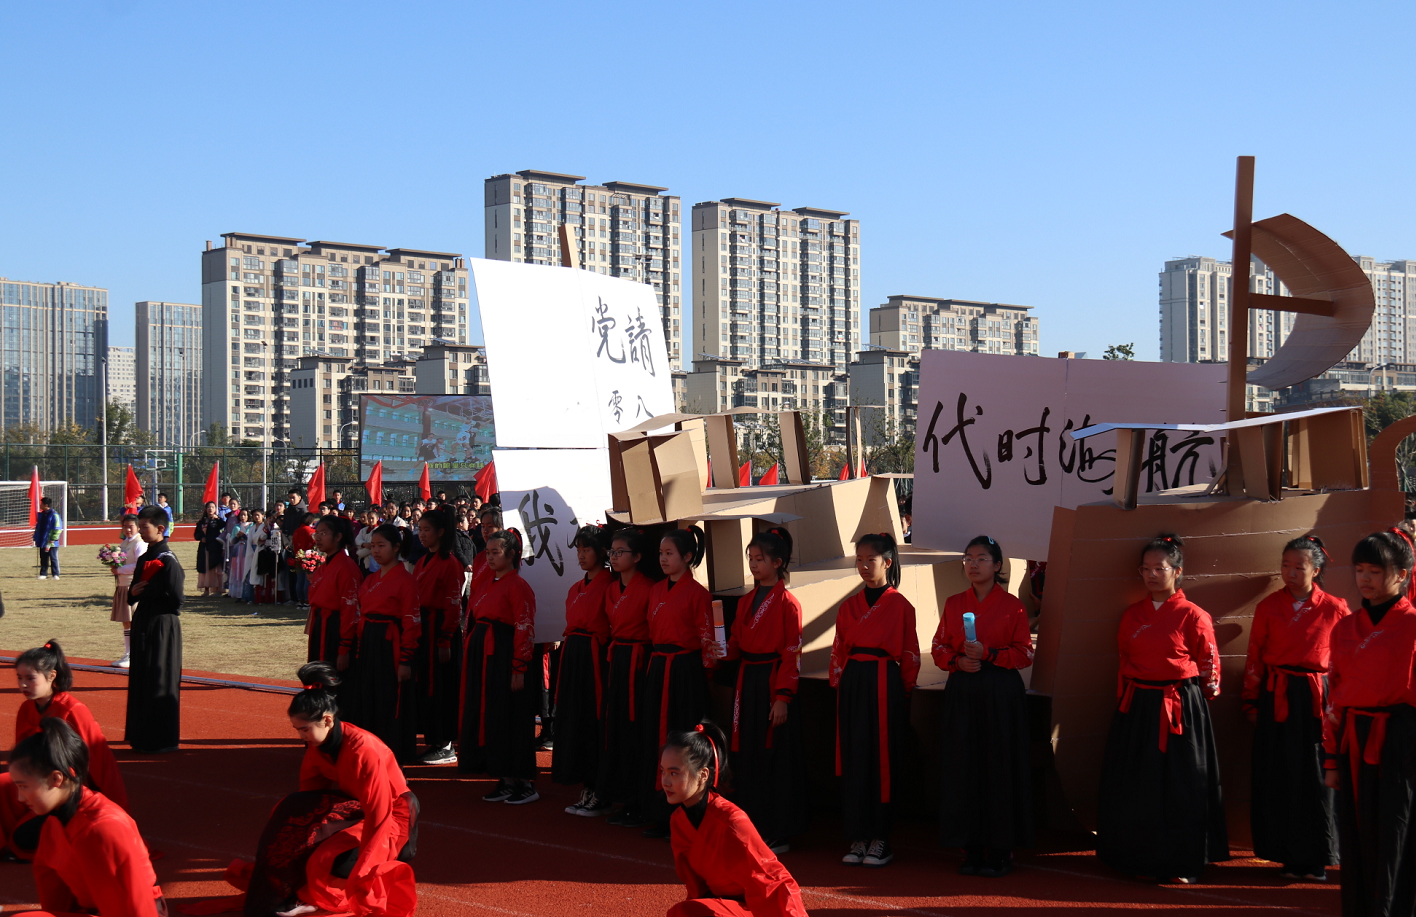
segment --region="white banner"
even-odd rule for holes
[[[1053,359],[925,349],[921,359],[913,500],[913,544],[960,552],[972,537],[982,534],[996,538],[1007,557],[1044,560],[1047,552],[1054,506],[1069,508],[1110,497],[1115,461],[1115,432],[1075,442],[1066,433],[1101,422],[1223,423],[1226,365]],[[1212,480],[1221,462],[1218,435],[1153,430],[1145,446],[1140,489],[1145,493]]]

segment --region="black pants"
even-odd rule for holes
[[[1416,814],[1416,708],[1400,705],[1375,712],[1387,714],[1386,733],[1378,764],[1368,764],[1360,756],[1355,772],[1348,752],[1340,752],[1337,760],[1340,777],[1337,814],[1342,868],[1341,900],[1343,917],[1383,917],[1416,914],[1416,842],[1411,826]],[[1349,709],[1344,716],[1352,720],[1359,749],[1365,750],[1375,719]]]
[[[952,847],[986,847],[996,851],[1032,846],[1033,836],[1028,725],[1025,689],[1019,672],[984,663],[978,673],[950,672],[944,692],[940,730],[941,748],[940,821],[942,845]]]
[[[48,575],[51,570],[53,576],[58,577],[60,574],[59,563],[59,553],[57,545],[56,547],[44,548],[40,548],[40,570],[39,575],[43,576]]]
[[[1324,777],[1321,716],[1314,714],[1311,684],[1307,677],[1288,675],[1286,688],[1287,716],[1284,722],[1274,720],[1275,694],[1265,689],[1259,697],[1253,743],[1251,777],[1251,823],[1255,856],[1289,866],[1313,870],[1337,863],[1337,838],[1334,791],[1325,786]]]
[[[182,636],[179,616],[173,614],[160,614],[144,618],[140,616],[132,622],[130,661],[125,739],[134,750],[150,752],[176,747],[180,741],[180,687],[182,663]]]
[[[900,792],[900,759],[903,752],[905,731],[908,727],[908,709],[898,662],[883,657],[878,661],[853,659],[847,663],[840,680],[838,692],[838,744],[841,782],[843,827],[847,841],[888,840],[893,826],[893,801]],[[880,665],[885,667],[886,715],[882,724],[879,712]],[[882,744],[888,755],[888,772],[882,766]],[[887,773],[889,778],[889,793],[884,778]],[[882,725],[887,736],[882,742]]]
[[[802,777],[804,766],[804,749],[799,701],[793,700],[788,705],[786,722],[773,728],[770,721],[771,708],[775,700],[772,687],[776,654],[763,654],[770,658],[756,662],[745,658],[739,671],[740,688],[735,697],[734,726],[737,735],[729,735],[732,768],[732,801],[746,812],[763,838],[770,840],[788,839],[804,831],[809,820],[809,801],[806,784]]]
[[[476,621],[467,641],[465,688],[459,746],[458,768],[464,772],[483,773],[504,780],[532,780],[536,777],[535,730],[538,673],[526,672],[522,690],[513,691],[511,686],[515,629],[512,625],[498,622]],[[488,656],[486,649],[489,633],[493,651]]]

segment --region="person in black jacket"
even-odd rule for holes
[[[136,752],[153,753],[177,750],[180,740],[180,686],[182,663],[182,640],[179,616],[184,594],[184,573],[164,534],[168,518],[162,506],[147,506],[138,515],[138,531],[147,548],[137,562],[129,592],[129,603],[135,605],[131,623],[132,631],[125,739]]]

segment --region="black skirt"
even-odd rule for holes
[[[602,713],[602,734],[595,787],[596,796],[602,801],[623,804],[637,808],[641,794],[637,781],[642,741],[639,708],[646,678],[650,646],[643,644],[612,644],[609,653],[608,673]]]
[[[941,778],[940,797],[940,832],[942,845],[953,847],[986,847],[1002,851],[1033,845],[1031,782],[1026,691],[1018,671],[984,663],[978,673],[950,672],[943,695],[940,737]]]
[[[701,653],[696,647],[686,652],[682,648],[667,644],[654,646],[645,678],[638,717],[642,723],[639,773],[640,811],[648,821],[666,824],[672,812],[659,781],[659,755],[668,734],[691,729],[702,721],[708,709],[708,683]]]
[[[555,733],[551,772],[554,782],[565,785],[583,784],[588,788],[594,789],[598,768],[601,737],[601,714],[608,664],[598,641],[589,634],[576,632],[566,636],[560,651],[555,702]]]
[[[307,662],[324,661],[334,664],[337,660],[341,635],[340,628],[340,614],[331,612],[322,625],[317,621],[312,625],[307,647]]]
[[[842,796],[843,829],[847,841],[888,840],[893,826],[893,797],[900,787],[901,758],[908,721],[908,708],[898,662],[881,656],[880,661],[851,659],[841,675],[837,696],[838,755]],[[882,770],[881,718],[879,708],[880,669],[884,668],[886,709],[885,722],[887,739],[888,771]],[[889,794],[881,776],[887,773],[889,778]]]
[[[132,624],[125,739],[133,750],[151,752],[176,747],[180,742],[180,687],[183,651],[180,618],[175,614],[159,614],[148,617],[136,616]]]
[[[341,636],[339,614],[331,614],[322,627],[317,625],[312,628],[308,641],[307,662],[324,661],[337,666]],[[358,690],[355,686],[358,670],[356,663],[357,647],[350,647],[351,664],[345,671],[337,673],[342,683],[334,689],[342,717],[357,724],[359,720],[357,710]]]
[[[458,766],[463,772],[484,773],[499,779],[532,780],[536,775],[535,747],[536,743],[535,720],[539,691],[537,673],[527,671],[521,691],[511,690],[515,629],[513,625],[498,622],[476,621],[467,641]],[[489,628],[493,643],[493,654],[485,655],[485,644]]]
[[[1314,714],[1310,679],[1291,675],[1287,678],[1288,715],[1284,723],[1274,721],[1274,694],[1266,689],[1259,697],[1252,755],[1251,784],[1251,824],[1255,857],[1286,865],[1313,869],[1338,863],[1334,791],[1324,785],[1322,719]]]
[[[1380,917],[1416,914],[1416,841],[1412,827],[1416,817],[1416,709],[1403,704],[1380,710],[1387,715],[1386,733],[1378,764],[1369,764],[1360,758],[1354,775],[1348,750],[1338,753],[1340,784],[1337,796],[1337,818],[1342,868],[1341,900],[1343,917]],[[1374,718],[1347,710],[1346,717],[1353,720],[1359,752],[1366,749]]]
[[[418,697],[418,730],[430,748],[442,748],[457,736],[461,662],[459,649],[462,645],[460,629],[455,629],[451,637],[452,652],[448,662],[438,662],[438,643],[445,615],[451,613],[446,609],[423,607],[422,612],[423,625],[414,668],[414,680]]]
[[[771,840],[787,839],[804,832],[809,821],[809,801],[804,773],[804,745],[798,701],[788,702],[786,722],[776,727],[771,726],[770,715],[774,697],[771,680],[778,667],[768,661],[754,662],[745,658],[739,671],[740,689],[736,694],[734,716],[736,751],[731,753],[732,801],[746,812],[762,837]],[[735,739],[730,735],[730,748]]]
[[[1137,687],[1128,712],[1115,711],[1106,742],[1101,772],[1096,839],[1098,857],[1110,867],[1127,874],[1161,878],[1198,876],[1205,865],[1229,858],[1218,762],[1208,709],[1196,677],[1175,684],[1180,700],[1182,733],[1168,735],[1166,752],[1159,751],[1159,741],[1163,690]]]
[[[358,674],[355,680],[355,701],[347,719],[372,733],[387,745],[400,763],[409,763],[414,755],[416,743],[417,696],[412,681],[399,681],[398,674],[401,632],[395,623],[373,618],[365,619],[360,637]]]

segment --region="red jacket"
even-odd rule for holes
[[[726,659],[740,659],[742,653],[754,654],[775,653],[779,658],[772,686],[774,697],[787,701],[793,700],[798,686],[802,637],[802,611],[800,603],[788,590],[785,582],[779,579],[754,613],[752,609],[753,592],[740,598],[728,645]]]
[[[438,647],[450,647],[459,625],[462,602],[462,590],[465,578],[464,566],[450,554],[428,554],[419,559],[415,567],[418,586],[418,604],[421,609],[438,609],[443,611],[437,642]]]
[[[512,666],[514,672],[525,673],[534,653],[534,623],[536,604],[534,592],[517,571],[509,571],[499,579],[490,578],[476,597],[472,610],[472,618],[513,625],[515,629]],[[489,629],[486,636],[488,656],[491,648],[493,636]]]
[[[40,721],[47,716],[66,721],[84,741],[89,751],[90,762],[89,771],[93,787],[125,810],[130,809],[124,781],[115,758],[98,723],[87,706],[67,692],[55,693],[42,715],[33,700],[26,700],[17,711],[15,727],[15,744],[40,732]]]
[[[1001,668],[1020,669],[1029,667],[1033,661],[1033,647],[1026,611],[1020,600],[996,583],[980,605],[973,588],[949,597],[946,601],[931,647],[932,657],[940,669],[950,672],[958,671],[957,661],[962,655],[966,639],[963,620],[964,613],[972,612],[975,616],[975,636],[986,649],[985,660]]]
[[[641,573],[636,573],[630,581],[627,587],[623,586],[619,577],[615,575],[605,593],[606,615],[610,623],[612,636],[614,641],[646,643],[651,639],[647,620],[648,606],[654,583]]]
[[[82,796],[67,826],[54,816],[44,822],[33,866],[41,910],[54,914],[89,911],[105,917],[157,917],[157,900],[161,895],[147,849],[132,818],[104,794],[81,790]]]
[[[647,616],[650,640],[653,645],[676,645],[683,649],[700,648],[705,667],[715,664],[712,649],[716,641],[712,615],[712,598],[709,592],[687,572],[675,584],[667,579],[655,583],[650,593]]]
[[[421,633],[421,620],[417,598],[417,583],[401,562],[395,562],[364,578],[359,587],[360,634],[372,615],[394,620],[400,628],[398,658],[402,665],[412,665]]]
[[[1245,707],[1252,707],[1278,667],[1299,668],[1324,673],[1329,668],[1331,631],[1337,622],[1351,613],[1346,602],[1327,593],[1315,584],[1312,592],[1296,610],[1291,593],[1285,588],[1268,595],[1257,605],[1251,625],[1242,696]]]
[[[798,884],[763,841],[748,817],[742,810],[716,793],[710,793],[705,815],[696,829],[682,807],[676,808],[671,818],[671,842],[676,872],[685,885],[688,900],[719,898],[742,900],[752,917],[807,917]]]
[[[358,591],[364,577],[356,561],[345,551],[341,550],[328,559],[324,564],[309,574],[309,592],[311,626],[320,633],[331,615],[338,615],[340,619],[340,651],[346,654],[357,642],[359,619]]]
[[[1160,681],[1177,681],[1199,676],[1204,696],[1211,699],[1218,696],[1220,689],[1219,657],[1212,621],[1208,613],[1187,600],[1182,590],[1178,590],[1156,610],[1149,595],[1124,611],[1118,633],[1120,660],[1118,697],[1125,697],[1127,680]]]
[[[920,660],[914,608],[910,602],[893,587],[888,587],[875,606],[867,606],[864,591],[858,591],[843,600],[837,613],[829,676],[830,684],[837,688],[842,673],[852,653],[858,648],[875,648],[885,651],[890,659],[898,662],[905,691],[910,692],[917,682]]]
[[[612,580],[617,580],[617,576],[607,569],[597,571],[588,584],[583,578],[575,580],[568,591],[566,602],[566,624],[563,636],[569,636],[575,631],[586,631],[596,638],[601,645],[606,644],[610,638],[611,628],[606,606],[605,596]]]
[[[1379,624],[1373,625],[1367,609],[1363,608],[1339,620],[1331,630],[1328,704],[1324,721],[1324,749],[1328,756],[1326,767],[1336,767],[1335,756],[1342,748],[1344,738],[1349,738],[1349,746],[1356,738],[1346,736],[1350,709],[1384,707],[1402,704],[1416,707],[1416,609],[1404,595],[1382,618]],[[1375,743],[1370,736],[1367,751],[1369,763],[1378,763],[1384,727],[1379,734],[1375,723],[1371,732],[1378,735]]]
[[[314,527],[306,524],[298,527],[293,533],[291,539],[292,546],[296,551],[313,549],[315,545],[314,538]]]

